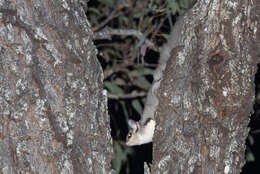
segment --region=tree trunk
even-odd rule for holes
[[[185,16],[180,41],[177,47],[171,50],[171,57],[167,63],[163,76],[158,96],[159,103],[155,118],[158,124],[156,128],[154,140],[154,148],[152,173],[187,174],[211,174],[215,173],[234,174],[240,173],[241,169],[245,162],[244,156],[245,148],[245,140],[248,134],[249,115],[253,112],[254,94],[254,76],[256,72],[260,56],[260,9],[260,2],[257,0],[247,1],[227,0],[221,1],[215,0],[211,1],[199,0],[194,6]]]
[[[112,153],[112,147],[106,101],[106,93],[102,91],[103,85],[103,75],[101,67],[96,57],[96,50],[91,39],[93,34],[87,21],[85,14],[78,1],[62,0],[36,0],[30,1],[26,0],[0,1],[0,109],[0,173],[6,174],[25,173],[56,174],[65,173],[90,173],[105,174],[110,173],[110,164]]]

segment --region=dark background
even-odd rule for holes
[[[251,115],[250,119],[251,119],[249,124],[250,130],[249,135],[246,142],[247,147],[246,152],[247,162],[243,168],[242,173],[243,174],[251,174],[260,173],[257,171],[260,171],[260,138],[260,66],[258,63],[258,71],[255,76],[255,91],[256,93],[255,98],[254,113]],[[250,156],[248,155],[252,155],[254,159],[250,159]]]

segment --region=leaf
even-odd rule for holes
[[[254,140],[253,136],[249,134],[248,137],[249,144],[252,145],[254,144]]]
[[[196,0],[183,0],[181,1],[180,2],[180,7],[185,9],[189,9],[190,8],[194,5],[195,1]]]
[[[123,94],[124,91],[114,82],[105,81],[104,83],[104,87],[108,89],[108,91],[112,93],[113,94]]]
[[[147,88],[148,88],[152,85],[151,84],[144,76],[139,76],[137,79],[138,83],[139,83]]]
[[[95,13],[95,14],[100,16],[101,15],[100,11],[96,8],[94,8],[90,7],[89,9],[88,7],[88,12],[92,12]]]
[[[127,155],[125,151],[126,150],[123,150],[118,141],[114,141],[114,145],[113,143],[114,149],[113,147],[114,151],[115,155],[116,153],[116,158],[113,158],[112,161],[112,168],[116,170],[118,172],[120,171],[122,166],[123,166],[123,164],[127,159]]]
[[[142,115],[142,109],[143,111],[142,105],[141,105],[139,100],[137,99],[136,99],[132,101],[132,105],[137,112],[141,115]]]
[[[175,1],[177,0],[168,0],[167,2],[168,2],[167,7],[172,13],[174,16],[178,10],[179,12],[180,7],[179,9],[179,4]]]
[[[153,75],[154,70],[150,68],[144,67],[139,69],[138,68],[138,72],[139,76],[149,75]]]
[[[127,85],[125,81],[121,78],[116,78],[115,81],[116,84],[120,85],[124,86],[122,85]]]
[[[125,118],[128,118],[129,117],[128,113],[125,102],[124,101],[120,101],[120,103],[122,107],[124,114]]]
[[[139,68],[135,70],[134,69],[131,73],[131,76],[136,77],[148,75],[153,75],[154,70],[150,68],[144,67],[140,68]]]
[[[246,161],[250,162],[254,162],[255,161],[255,157],[250,148],[248,147],[247,146],[246,160]]]

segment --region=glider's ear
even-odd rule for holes
[[[137,128],[137,122],[131,119],[129,119],[128,122],[129,127],[134,130],[138,129]]]

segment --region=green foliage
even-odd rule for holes
[[[143,76],[138,76],[138,79],[137,77],[136,81],[143,86],[148,89],[151,85],[151,83]]]
[[[123,146],[119,143],[121,142],[116,141],[115,140],[113,144],[114,146],[114,153],[116,157],[112,161],[112,168],[116,170],[116,171],[120,171],[122,167],[126,162],[127,164],[127,156],[128,154],[132,154],[133,152],[134,151],[130,148],[123,148]],[[129,173],[128,171],[127,173]]]
[[[252,135],[250,134],[249,133],[247,140],[248,138],[249,145],[247,146],[246,155],[246,161],[249,162],[254,162],[255,161],[255,157],[253,153],[252,152],[250,147],[254,145],[254,139]]]
[[[246,157],[246,161],[250,162],[254,162],[255,160],[254,154],[252,152],[249,146],[247,149]]]
[[[149,75],[153,75],[153,70],[150,68],[144,67],[140,67],[142,68],[138,68],[132,71],[131,74],[133,77],[137,77]]]
[[[126,105],[127,104],[123,101],[119,101],[119,102],[121,105],[123,109],[124,117],[127,118],[129,117],[128,111]]]
[[[88,8],[88,10],[89,12],[97,15],[98,16],[102,15],[101,14],[100,11],[96,8],[90,8],[92,7]]]
[[[121,86],[119,86],[113,81],[105,81],[104,83],[104,87],[107,88],[110,93],[115,94],[123,94],[124,92],[122,88],[119,87]]]
[[[142,109],[143,111],[142,106],[139,100],[138,99],[134,99],[133,101],[132,99],[132,105],[137,112],[141,115],[142,113]]]
[[[179,10],[180,12],[180,6],[177,2],[176,0],[169,0],[167,1],[168,3],[167,10],[171,11],[173,14],[174,16]]]

